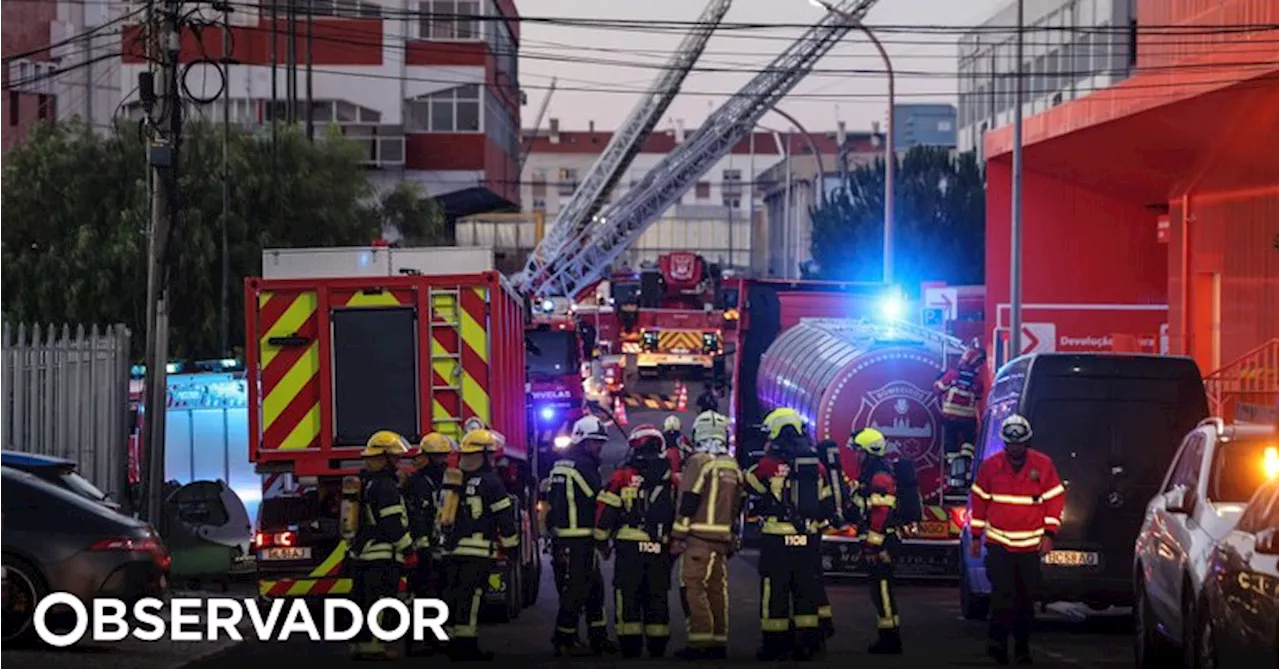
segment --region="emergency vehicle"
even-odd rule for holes
[[[482,424],[504,436],[498,467],[516,504],[521,533],[520,549],[499,559],[485,597],[501,616],[513,616],[536,599],[541,569],[532,514],[535,491],[536,451],[530,450],[525,392],[525,309],[505,279],[492,269],[491,249],[363,248],[264,250],[263,277],[245,281],[246,365],[249,399],[249,457],[264,480],[255,539],[261,597],[349,595],[353,583],[343,568],[347,547],[340,534],[339,517],[342,478],[360,470],[359,452],[371,433],[392,429],[416,444],[425,432],[435,431],[460,439],[467,427]]]
[[[583,415],[585,398],[583,350],[583,335],[565,300],[539,305],[525,334],[527,384],[533,442],[538,453],[541,471],[536,472],[540,478],[546,475],[557,456],[554,452],[567,447],[572,424]]]

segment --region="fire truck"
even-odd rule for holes
[[[528,400],[534,445],[539,455],[539,477],[545,477],[557,457],[554,453],[568,447],[572,424],[584,414],[584,339],[577,321],[569,311],[567,303],[559,302],[540,307],[525,333]]]
[[[347,546],[340,536],[338,519],[342,478],[360,471],[360,452],[370,434],[393,429],[415,443],[433,430],[460,439],[467,429],[481,424],[501,434],[505,445],[497,464],[517,509],[521,532],[520,549],[499,559],[485,596],[488,607],[501,617],[512,617],[536,599],[541,570],[533,512],[536,490],[537,455],[530,442],[525,385],[525,310],[521,299],[492,267],[492,252],[480,249],[403,249],[372,247],[358,248],[264,250],[262,277],[245,280],[246,364],[249,398],[249,457],[264,481],[255,539],[261,597],[348,595],[353,583],[344,568]]]

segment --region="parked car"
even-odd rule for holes
[[[1158,490],[1182,437],[1209,413],[1200,371],[1193,360],[1184,357],[1104,354],[1051,353],[1022,356],[1004,365],[993,380],[980,430],[976,463],[999,453],[1005,448],[999,436],[999,424],[1013,412],[1027,417],[1034,429],[1031,447],[1051,456],[1066,488],[1066,506],[1052,552],[1043,558],[1040,600],[1080,602],[1096,609],[1132,604],[1133,539],[1142,525],[1145,502]],[[982,620],[988,615],[990,586],[982,558],[970,558],[968,527],[962,530],[960,546],[960,597],[964,616]]]
[[[1220,419],[1208,418],[1187,434],[1158,494],[1149,502],[1144,523],[1136,541],[1133,567],[1135,606],[1135,658],[1139,667],[1169,665],[1180,649],[1184,660],[1193,661],[1202,584],[1207,581],[1211,551],[1230,534],[1256,490],[1275,478],[1276,435],[1274,427],[1258,425],[1224,425]]]
[[[120,505],[82,476],[76,472],[76,463],[66,459],[42,455],[5,450],[0,452],[0,466],[11,467],[34,475],[48,482],[81,495],[114,510],[120,510]]]
[[[147,596],[161,596],[167,588],[170,557],[159,537],[148,524],[123,515],[85,497],[11,467],[0,467],[0,504],[4,520],[0,528],[4,583],[2,634],[4,644],[34,640],[33,614],[39,599],[52,592],[68,592],[86,601],[96,597],[113,597],[131,603]]]
[[[1197,608],[1196,657],[1199,669],[1214,669],[1225,664],[1243,669],[1275,667],[1280,650],[1277,645],[1278,611],[1280,607],[1277,591],[1278,549],[1280,545],[1277,528],[1277,484],[1273,481],[1259,489],[1232,532],[1212,550],[1208,563],[1208,575],[1202,587],[1201,603]]]

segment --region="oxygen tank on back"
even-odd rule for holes
[[[441,496],[441,502],[437,515],[437,525],[440,529],[441,537],[449,537],[454,526],[461,497],[461,490],[464,478],[461,469],[454,467],[449,467],[444,474]]]
[[[342,478],[339,523],[340,534],[343,539],[349,542],[354,539],[360,528],[360,507],[361,481],[359,476],[350,475]]]
[[[900,523],[913,523],[918,522],[922,519],[923,507],[917,473],[917,467],[915,461],[898,459],[893,462],[893,471],[897,487],[897,502],[895,514]]]

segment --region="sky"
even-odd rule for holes
[[[554,76],[558,80],[541,127],[545,129],[549,118],[559,118],[561,130],[585,130],[591,120],[599,130],[612,130],[624,119],[667,60],[688,28],[664,26],[645,31],[636,26],[595,27],[527,22],[522,23],[520,78],[529,100],[522,114],[525,127],[533,125]],[[853,30],[818,63],[817,69],[835,71],[810,73],[778,106],[814,133],[833,130],[841,119],[850,131],[869,130],[873,121],[883,124],[887,114],[887,83],[881,58],[863,34]],[[678,120],[692,128],[750,79],[748,71],[766,65],[804,30],[795,26],[779,28],[719,31],[711,40],[698,66],[737,71],[691,72],[658,129],[671,129]],[[956,102],[956,33],[908,33],[898,29],[878,35],[896,69],[897,102]],[[693,21],[703,12],[706,0],[517,0],[522,16],[584,19]],[[1010,0],[882,0],[864,17],[867,26],[974,26],[993,15]],[[723,22],[792,25],[819,21],[824,11],[803,0],[735,0]],[[772,112],[762,119],[761,126],[787,131],[790,124]]]

